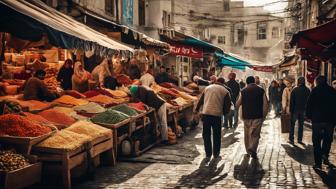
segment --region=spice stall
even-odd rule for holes
[[[30,75],[16,80],[12,70],[18,70],[18,74],[27,73],[23,70],[34,67],[30,70],[44,69],[47,73],[46,84],[54,91],[58,86],[55,76],[64,58],[65,49],[69,51],[91,51],[101,56],[110,57],[114,54],[121,54],[126,55],[134,50],[126,46],[114,41],[103,35],[48,7],[39,1],[0,1],[0,7],[1,17],[0,22],[2,26],[0,30],[2,36],[8,36],[27,42],[30,46],[24,49],[22,45],[15,45],[22,48],[6,49],[5,58],[3,63],[4,71],[3,78],[9,78],[1,83],[5,88],[6,96],[1,97],[2,103],[0,135],[1,154],[6,158],[0,158],[2,165],[6,165],[6,162],[12,159],[18,159],[16,153],[22,154],[26,159],[11,168],[1,167],[1,187],[6,188],[13,188],[13,178],[23,181],[16,187],[21,188],[40,181],[41,179],[46,179],[49,173],[55,173],[60,174],[65,188],[71,188],[71,171],[79,167],[85,166],[84,173],[91,173],[92,169],[100,163],[115,164],[115,157],[113,151],[113,135],[112,130],[89,122],[86,113],[93,115],[105,111],[105,108],[97,104],[89,108],[84,106],[92,102],[83,95],[79,97],[71,92],[52,102],[42,102],[34,100],[25,101],[21,99],[21,95],[15,95],[19,87]],[[30,161],[26,156],[33,156],[36,161]],[[122,103],[127,101],[118,99]],[[46,57],[47,61],[41,59]]]
[[[61,178],[64,188],[71,188],[71,177],[74,172],[91,175],[95,167],[105,164],[114,165],[118,156],[123,157],[139,156],[157,143],[159,135],[156,118],[155,111],[141,103],[129,103],[129,97],[124,86],[114,90],[100,88],[81,93],[74,91],[64,91],[63,95],[51,102],[47,102],[35,100],[23,100],[21,94],[16,95],[20,86],[30,74],[26,75],[22,71],[31,66],[35,69],[43,69],[47,71],[47,84],[51,90],[57,90],[59,84],[55,78],[61,63],[68,56],[67,52],[93,52],[97,55],[108,57],[118,54],[127,57],[132,49],[105,36],[48,7],[41,2],[33,0],[28,2],[23,0],[13,1],[5,0],[0,2],[0,22],[2,35],[8,35],[28,42],[31,46],[26,48],[11,50],[7,49],[7,58],[3,63],[7,70],[3,73],[8,73],[10,69],[23,69],[19,71],[20,79],[14,79],[14,75],[1,76],[8,78],[3,84],[6,94],[0,98],[1,111],[0,120],[0,162],[3,163],[9,159],[23,159],[12,168],[0,167],[1,183],[5,188],[13,188],[13,178],[24,180],[17,188],[21,188],[46,179],[54,178]],[[191,95],[194,91],[174,86],[157,86],[155,90],[169,103],[175,112],[176,118],[182,118],[186,111],[190,110],[197,98]],[[117,82],[125,86],[134,82],[126,75],[117,75]],[[176,132],[181,131],[176,124],[172,128]],[[170,137],[176,140],[176,135],[170,131]],[[47,57],[47,62],[41,59],[41,54]],[[153,45],[154,41],[145,45]],[[57,177],[53,175],[62,175]],[[27,175],[30,171],[31,175]]]

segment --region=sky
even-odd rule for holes
[[[286,8],[287,4],[286,0],[244,0],[244,6],[258,6],[268,4],[265,7],[265,9],[270,11],[273,12],[280,12],[284,10]],[[283,2],[278,2],[281,1]],[[237,0],[239,1],[241,0]],[[269,4],[270,3],[272,4]]]

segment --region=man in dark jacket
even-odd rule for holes
[[[305,113],[307,101],[310,94],[310,90],[305,86],[305,78],[303,77],[299,77],[297,82],[298,86],[294,88],[291,94],[290,101],[291,124],[291,128],[289,136],[289,139],[290,143],[294,144],[294,138],[295,124],[297,120],[298,122],[299,127],[298,130],[298,143],[303,144],[302,142],[303,134],[303,129]]]
[[[137,100],[142,102],[150,107],[154,108],[156,110],[160,127],[161,139],[161,143],[166,144],[168,144],[168,135],[167,114],[167,108],[166,103],[151,90],[146,88],[147,87],[133,85],[130,87],[130,91],[133,98]]]
[[[236,76],[236,74],[234,73],[230,73],[228,77],[229,81],[227,82],[227,86],[231,89],[232,95],[232,101],[234,105],[235,105],[238,97],[240,93],[240,88],[239,83],[235,80]],[[234,110],[234,112],[230,115],[232,116],[226,116],[225,120],[224,125],[231,127],[237,127],[238,125],[238,110],[235,106]],[[229,125],[228,123],[229,121]]]
[[[263,88],[259,87],[255,82],[255,78],[253,76],[249,76],[246,80],[247,86],[242,90],[239,98],[236,103],[236,107],[238,108],[242,105],[242,116],[244,123],[244,139],[246,152],[251,155],[253,159],[257,159],[257,150],[259,142],[261,130],[262,125],[265,119],[268,112],[268,108],[269,106],[267,97]]]
[[[314,154],[315,164],[314,168],[321,169],[322,162],[328,165],[329,161],[328,159],[331,146],[333,139],[334,125],[336,121],[336,92],[333,88],[328,85],[326,81],[326,77],[322,76],[318,76],[316,79],[316,87],[312,90],[310,95],[308,99],[306,113],[307,117],[312,121],[312,125],[313,137],[312,136],[314,150]]]
[[[169,76],[167,72],[166,73],[166,69],[165,66],[161,66],[160,69],[160,73],[156,74],[155,78],[155,82],[159,84],[166,82],[167,82],[171,81],[169,80]]]
[[[273,80],[268,90],[269,95],[269,99],[271,104],[273,107],[276,116],[279,116],[281,111],[281,98],[282,94],[280,94],[279,87],[278,83],[274,80]]]

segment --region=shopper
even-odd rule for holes
[[[223,116],[222,117],[224,121],[223,126],[226,129],[228,129],[228,119],[225,118],[227,118],[231,117],[231,119],[234,113],[234,109],[235,105],[234,106],[233,101],[231,97],[231,107],[228,113]],[[226,88],[225,89],[229,91],[230,97],[233,96],[231,89],[228,87],[226,83],[224,78],[221,77],[217,79],[217,84],[221,85]]]
[[[24,97],[23,95],[24,100],[32,100],[47,101],[51,101],[59,97],[58,93],[50,91],[47,87],[45,83],[43,81],[45,77],[46,73],[44,70],[37,70],[34,75],[34,76],[27,80],[22,87],[23,89]]]
[[[242,105],[242,116],[244,124],[244,133],[245,147],[246,151],[253,159],[257,159],[257,150],[259,142],[261,130],[262,125],[265,119],[268,112],[268,106],[269,106],[267,97],[265,91],[255,83],[255,79],[253,76],[249,76],[246,80],[247,85],[241,92],[241,94],[236,104],[237,109]]]
[[[133,85],[130,87],[130,91],[134,101],[140,101],[156,110],[158,117],[161,135],[161,143],[164,144],[168,144],[168,135],[167,114],[167,104],[159,97],[151,90],[146,87]]]
[[[203,93],[196,108],[196,111],[199,112],[201,107],[203,107],[201,112],[202,116],[203,126],[203,134],[204,146],[207,159],[209,160],[213,154],[213,158],[219,158],[221,145],[221,117],[229,112],[231,104],[231,99],[229,93],[229,91],[219,84],[215,83],[210,85],[205,88]],[[211,131],[213,135],[213,145],[211,138]]]
[[[100,87],[104,87],[104,79],[107,77],[112,77],[113,70],[113,66],[112,61],[111,61],[106,58],[97,66],[96,66],[92,72],[92,77],[96,84],[96,86]]]
[[[291,93],[293,89],[293,87],[294,79],[292,77],[288,77],[285,79],[285,83],[286,87],[283,92],[282,97],[282,113],[288,115],[290,114],[290,99]]]
[[[270,103],[272,106],[274,110],[276,116],[279,116],[281,111],[281,95],[282,95],[279,90],[279,86],[277,82],[274,80],[273,80],[268,90]]]
[[[243,89],[246,85],[244,81],[242,79],[239,83],[240,87],[240,89]]]
[[[57,81],[61,82],[61,85],[62,89],[67,90],[71,90],[72,88],[72,76],[74,72],[73,65],[73,63],[71,59],[66,59],[64,63],[59,72],[57,76]]]
[[[161,66],[160,69],[160,73],[158,73],[155,77],[155,82],[159,84],[161,84],[159,83],[169,82],[169,76],[167,72],[166,73],[166,69],[165,66]]]
[[[321,169],[322,163],[329,165],[329,159],[328,159],[331,146],[333,139],[333,134],[336,121],[336,91],[331,87],[327,83],[325,76],[318,76],[315,81],[316,83],[316,87],[312,89],[311,93],[308,99],[306,113],[307,117],[312,121],[312,138],[314,151],[314,155],[315,163],[314,168]]]
[[[237,100],[240,93],[240,88],[239,83],[235,80],[236,78],[236,74],[234,73],[230,73],[228,77],[228,79],[227,86],[231,89],[232,93],[232,96],[231,96],[233,104],[235,105]],[[234,127],[235,129],[238,125],[238,108],[234,107],[234,113],[228,118],[229,126],[230,127]]]
[[[289,142],[294,145],[294,136],[295,124],[297,120],[298,122],[298,143],[303,144],[302,142],[303,136],[303,129],[305,114],[306,106],[308,98],[310,94],[310,90],[306,87],[305,82],[305,78],[303,77],[299,77],[297,83],[297,87],[294,88],[291,94],[290,101],[290,105],[291,123],[291,127],[289,137]]]
[[[143,86],[151,87],[150,86],[155,83],[155,79],[153,75],[153,71],[152,66],[149,66],[145,74],[140,77],[140,81]]]
[[[72,77],[72,89],[77,91],[83,93],[89,90],[89,84],[88,82],[91,77],[90,73],[85,70],[84,69],[82,63],[78,61],[78,62],[75,63],[74,69],[74,73]]]

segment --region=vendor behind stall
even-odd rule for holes
[[[53,92],[49,91],[46,85],[43,81],[46,74],[47,73],[43,70],[37,70],[34,75],[34,76],[27,80],[23,86],[24,92],[24,99],[26,100],[30,100],[51,101],[55,99],[59,96],[56,92]]]
[[[79,61],[75,63],[74,69],[74,73],[72,77],[72,89],[77,91],[83,93],[89,90],[89,84],[88,82],[91,77],[90,73],[85,70],[81,62],[80,63]]]
[[[64,63],[59,72],[57,76],[57,81],[61,82],[61,87],[65,90],[71,90],[72,88],[72,76],[74,72],[73,65],[73,64],[72,60],[68,59],[64,62]]]
[[[113,65],[111,61],[105,58],[102,63],[95,68],[94,69],[92,72],[92,76],[94,81],[95,81],[97,86],[102,87],[104,86],[104,79],[107,77],[112,77],[113,69]]]
[[[161,134],[161,143],[166,144],[168,144],[168,135],[167,114],[167,107],[166,103],[151,90],[145,87],[141,86],[131,85],[130,90],[132,96],[135,100],[140,101],[156,110],[158,116]]]

